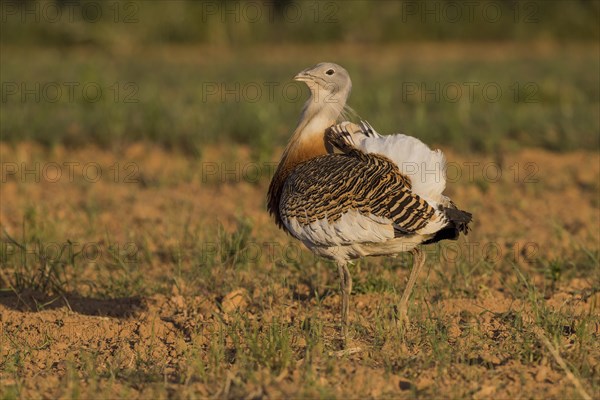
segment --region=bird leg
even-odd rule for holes
[[[403,323],[408,324],[409,321],[407,313],[408,313],[408,302],[410,297],[417,278],[425,262],[426,256],[420,249],[415,248],[411,251],[413,255],[413,265],[409,279],[402,296],[400,301],[398,313],[399,314],[399,318]]]
[[[338,262],[338,270],[340,277],[341,281],[340,286],[342,297],[342,305],[341,309],[342,323],[342,331],[344,342],[347,340],[348,332],[348,325],[349,303],[349,298],[352,288],[352,278],[349,271],[346,263]]]

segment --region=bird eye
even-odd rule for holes
[[[327,76],[328,75],[332,75],[334,74],[334,70],[332,69],[330,69],[326,71]]]

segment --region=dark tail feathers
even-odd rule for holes
[[[467,234],[469,230],[468,224],[472,221],[472,214],[466,211],[463,211],[456,208],[445,208],[444,210],[445,214],[450,221],[454,225],[458,231]]]
[[[468,212],[460,210],[456,208],[443,208],[444,212],[450,223],[444,228],[437,232],[434,236],[423,243],[424,244],[431,244],[445,239],[456,240],[459,236],[461,232],[467,234],[469,230],[468,224],[472,221],[472,214]]]

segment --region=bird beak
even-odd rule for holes
[[[311,80],[311,75],[308,73],[309,69],[305,69],[297,74],[297,75],[293,77],[293,80],[298,81],[303,81],[305,82]]]

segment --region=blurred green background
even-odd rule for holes
[[[488,152],[532,146],[561,151],[583,148],[596,150],[600,143],[600,100],[599,1],[378,1],[93,1],[5,1],[1,1],[2,18],[0,42],[2,94],[0,132],[2,140],[10,143],[31,140],[47,145],[83,146],[91,143],[114,149],[134,141],[145,140],[198,156],[206,144],[233,143],[249,144],[258,158],[271,158],[275,147],[283,145],[293,128],[309,91],[302,85],[289,80],[296,72],[320,61],[334,61],[349,69],[354,85],[349,104],[382,133],[406,132],[434,145],[450,145],[458,151]]]

